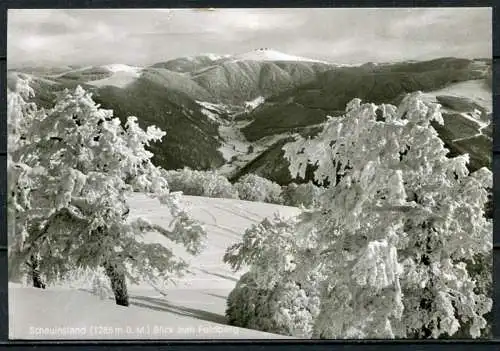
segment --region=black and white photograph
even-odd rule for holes
[[[7,18],[8,240],[9,340],[19,340],[408,339],[491,339],[492,331],[493,176],[492,171],[492,8],[437,7],[431,8],[237,8],[131,9],[9,9]]]

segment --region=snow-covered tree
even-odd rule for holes
[[[183,244],[189,253],[196,254],[201,249],[204,229],[180,208],[178,194],[170,193],[166,181],[162,176],[162,170],[151,164],[152,153],[144,148],[150,143],[161,139],[166,134],[155,127],[148,127],[146,131],[140,128],[135,117],[129,117],[124,127],[110,110],[101,109],[92,99],[90,94],[79,87],[72,92],[66,91],[59,95],[55,106],[42,116],[33,119],[29,129],[28,138],[29,142],[16,148],[16,156],[24,168],[9,180],[16,202],[12,204],[12,209],[16,214],[16,232],[20,226],[24,232],[12,234],[16,237],[23,233],[22,239],[12,241],[17,245],[11,245],[9,266],[14,270],[22,265],[31,255],[37,255],[40,273],[49,281],[57,280],[73,269],[102,267],[109,278],[117,304],[128,305],[126,278],[133,282],[146,280],[157,286],[181,274],[188,265],[168,248],[161,245],[142,242],[144,232],[157,231],[175,243]],[[168,206],[173,218],[170,229],[154,225],[141,218],[133,219],[128,217],[129,210],[126,195],[133,190],[146,192]],[[20,203],[24,206],[14,206]]]
[[[308,164],[316,165],[315,177],[318,182],[328,180],[329,186],[318,198],[318,208],[303,212],[295,225],[293,249],[285,248],[274,250],[274,262],[284,268],[283,257],[294,262],[293,280],[300,283],[317,271],[320,306],[314,321],[312,336],[324,338],[434,338],[452,336],[465,327],[472,338],[480,337],[487,323],[484,316],[491,308],[491,299],[488,295],[491,279],[490,264],[478,268],[477,262],[489,262],[492,245],[492,221],[485,216],[485,207],[492,184],[492,174],[486,167],[470,174],[467,168],[468,155],[450,158],[430,121],[443,122],[438,105],[425,103],[418,92],[407,96],[399,106],[364,104],[357,98],[349,103],[344,116],[329,119],[321,133],[312,139],[297,137],[297,141],[284,147],[285,155],[290,161],[290,172],[303,177]],[[231,254],[236,257],[246,257],[251,270],[265,266],[260,255],[251,253],[252,247],[245,237],[241,248]],[[289,278],[290,274],[269,278],[267,274],[259,273],[264,281],[257,284],[260,288],[277,279],[276,285]],[[273,238],[274,226],[260,235]],[[268,264],[267,270],[274,272],[284,269]]]
[[[281,197],[281,188],[278,184],[267,179],[254,174],[247,174],[237,181],[234,186],[242,200],[280,204],[284,201]]]

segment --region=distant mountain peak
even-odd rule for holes
[[[243,61],[247,60],[254,61],[295,61],[312,62],[323,63],[327,64],[327,62],[288,54],[269,48],[260,48],[244,53],[235,55],[232,57],[233,61]]]
[[[142,68],[135,66],[128,65],[126,64],[115,63],[113,64],[108,64],[101,67],[103,67],[114,73],[119,72],[137,73],[138,72],[142,70]]]

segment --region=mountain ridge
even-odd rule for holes
[[[96,101],[106,108],[112,108],[122,120],[129,115],[136,115],[143,127],[154,124],[168,133],[163,141],[150,147],[155,154],[154,162],[166,169],[189,167],[195,169],[223,169],[233,179],[250,172],[263,175],[282,184],[294,180],[284,175],[287,166],[278,147],[281,141],[294,133],[312,133],[328,116],[342,115],[346,103],[356,97],[375,103],[398,103],[405,94],[417,90],[424,91],[432,101],[444,104],[445,127],[435,127],[452,153],[471,152],[471,169],[491,164],[490,145],[492,136],[490,99],[491,93],[491,60],[477,59],[445,58],[414,62],[398,62],[384,65],[370,64],[355,66],[345,66],[309,60],[284,61],[271,59],[287,57],[270,50],[261,50],[248,55],[217,56],[209,54],[175,59],[143,67],[118,64],[76,67],[69,71],[63,70],[69,67],[39,69],[26,72],[9,70],[9,74],[29,74],[36,92],[36,101],[43,107],[49,107],[56,91],[81,85],[92,92]],[[241,132],[246,141],[238,147],[228,138]],[[253,55],[261,56],[261,60],[240,59]],[[480,124],[471,124],[470,118],[479,120]],[[461,83],[461,89],[447,89]],[[474,114],[476,109],[482,111],[480,115]],[[273,142],[260,142],[266,138]]]

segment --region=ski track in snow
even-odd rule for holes
[[[205,213],[210,216],[211,220],[212,219],[214,223],[215,224],[212,224],[217,226],[217,218],[211,213],[207,209],[201,208],[201,210]]]
[[[225,211],[233,215],[247,219],[251,221],[258,221],[260,216],[258,214],[252,213],[255,217],[251,218],[253,217],[246,215],[244,211],[240,211],[230,210],[226,208],[216,205],[214,205],[214,207],[223,211]],[[239,209],[238,206],[236,209],[240,210]],[[246,213],[250,213],[252,212],[248,212]]]
[[[225,320],[226,299],[245,269],[234,273],[222,260],[225,250],[233,244],[239,241],[246,229],[277,212],[286,218],[300,213],[299,208],[239,200],[183,196],[182,203],[189,214],[201,222],[208,234],[204,249],[199,256],[189,256],[182,247],[173,244],[167,239],[156,233],[149,233],[144,236],[144,241],[165,244],[190,263],[190,274],[178,279],[176,285],[166,284],[163,289],[165,296],[147,284],[130,285],[129,290],[131,306],[127,307],[117,306],[111,298],[103,300],[89,293],[90,284],[73,287],[66,286],[48,287],[45,291],[9,283],[9,330],[11,338],[36,339],[238,339],[257,339],[286,338],[283,336],[252,330],[227,326]],[[134,193],[129,200],[132,218],[140,216],[160,225],[168,226],[171,219],[168,208],[144,194]],[[71,328],[86,328],[86,334],[35,335],[29,327],[38,328],[66,327]],[[99,334],[91,333],[90,326],[107,327]],[[148,327],[151,333],[146,333]]]

